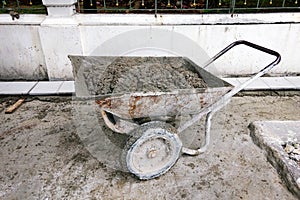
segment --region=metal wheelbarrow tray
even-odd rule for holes
[[[181,154],[197,155],[206,151],[210,141],[210,135],[211,119],[214,113],[227,104],[233,96],[252,82],[259,77],[263,75],[280,62],[280,54],[274,51],[246,41],[236,41],[228,46],[212,58],[201,68],[186,58],[174,58],[181,59],[188,64],[188,69],[199,75],[205,83],[199,88],[176,88],[169,91],[152,91],[110,92],[94,96],[106,125],[115,132],[130,135],[122,153],[122,163],[132,173],[136,175],[139,179],[148,180],[159,176],[165,173],[174,165]],[[229,50],[234,47],[241,44],[246,45],[272,55],[276,57],[274,61],[265,67],[259,72],[241,85],[234,87],[206,71],[205,68]],[[202,118],[206,116],[205,125],[205,142],[203,146],[197,149],[191,149],[183,146],[178,134]],[[180,125],[177,129],[167,122],[173,117],[180,115],[191,115],[192,119]],[[75,82],[76,91],[82,84],[82,78],[78,78],[78,69],[74,66]],[[74,59],[81,58],[77,56],[71,56],[72,63],[74,64]],[[95,57],[95,59],[107,59],[107,57]],[[119,57],[118,59],[126,59],[126,57]]]

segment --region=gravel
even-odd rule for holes
[[[297,162],[298,165],[300,165],[300,143],[298,142],[286,142],[286,143],[282,145],[282,147],[284,150],[288,155],[289,159],[293,160],[293,161]]]

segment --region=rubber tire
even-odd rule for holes
[[[125,165],[128,171],[136,176],[142,180],[147,180],[155,178],[167,172],[176,162],[180,156],[182,147],[182,143],[177,134],[177,130],[169,124],[163,122],[157,121],[152,121],[144,124],[130,133],[131,137],[127,141],[122,153],[121,157],[123,165]],[[151,146],[152,150],[149,150],[149,146]]]

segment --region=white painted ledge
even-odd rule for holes
[[[12,17],[8,14],[0,14],[0,25],[39,25],[45,20],[46,16],[47,15],[39,14],[20,14],[20,18],[18,19],[12,20]]]
[[[61,6],[72,5],[76,3],[78,1],[74,0],[42,0],[44,5],[47,6]]]
[[[57,17],[51,16],[55,22],[53,24],[77,24],[85,26],[110,25],[188,25],[215,24],[219,25],[226,24],[262,24],[285,23],[300,23],[300,13],[273,13],[251,14],[233,14],[235,15],[227,14],[160,14],[155,17],[154,14],[78,14],[78,13],[72,16]],[[48,21],[50,17],[42,14],[21,14],[19,19],[12,20],[11,16],[8,14],[0,14],[0,25],[10,24],[13,25],[40,25],[47,17]]]
[[[75,19],[77,20],[80,25],[94,26],[99,25],[190,25],[213,24],[262,24],[285,23],[300,23],[300,13],[262,13],[260,14],[198,14],[158,14],[156,18],[153,14],[87,14],[89,15],[82,14],[78,14],[74,15]]]

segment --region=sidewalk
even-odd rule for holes
[[[0,95],[61,95],[71,95],[75,92],[74,81],[30,81],[26,82],[24,81],[22,82],[0,82]],[[300,76],[295,76],[293,77],[261,77],[256,80],[244,89],[245,91],[249,91],[256,90],[254,91],[263,90],[300,90]],[[235,86],[239,85],[248,79],[246,76],[242,78],[224,78],[225,81]]]

